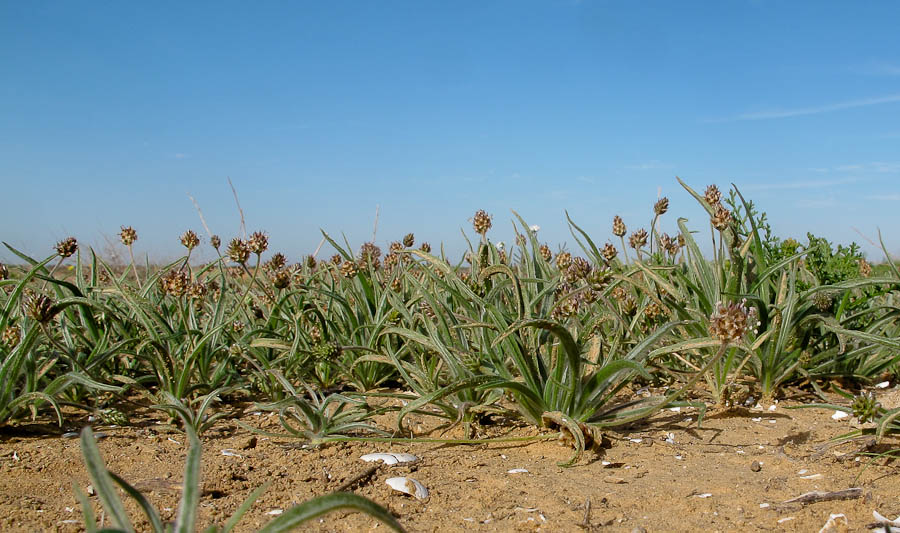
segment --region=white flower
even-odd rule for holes
[[[538,225],[533,225],[529,228],[532,233],[536,233],[540,230],[540,226]]]

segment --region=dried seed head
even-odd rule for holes
[[[507,254],[505,250],[501,248],[498,252],[498,258],[500,263],[503,264],[507,264],[508,260]]]
[[[399,257],[397,253],[391,252],[385,256],[384,261],[384,267],[387,269],[391,269],[397,265],[400,261]]]
[[[266,251],[268,247],[268,236],[264,232],[256,231],[250,235],[247,243],[251,252],[257,255],[260,255]]]
[[[14,348],[20,342],[21,338],[21,334],[20,330],[17,326],[13,325],[5,328],[3,332],[2,337],[0,337],[0,342],[4,345],[9,349]]]
[[[271,256],[271,258],[266,263],[266,267],[269,271],[274,272],[278,271],[284,268],[287,263],[287,259],[281,252],[277,252]]]
[[[341,265],[340,270],[341,274],[346,278],[351,278],[357,275],[358,271],[357,265],[351,261],[344,261]]]
[[[317,262],[316,258],[312,255],[308,255],[305,259],[306,266],[311,270],[316,268],[317,264]]]
[[[646,245],[648,238],[648,233],[642,228],[634,232],[629,236],[629,245],[634,249],[638,249]]]
[[[709,331],[711,335],[718,338],[724,343],[739,342],[749,330],[755,332],[760,323],[757,319],[757,312],[755,308],[746,306],[746,299],[726,305],[719,301],[716,305],[716,309],[710,317]]]
[[[686,244],[686,240],[683,234],[679,233],[677,236],[677,243],[679,248],[683,248]]]
[[[419,304],[420,310],[424,316],[430,319],[436,318],[436,313],[427,301],[423,300]]]
[[[650,302],[644,309],[644,315],[648,321],[653,321],[660,316],[663,312],[659,305],[655,302]]]
[[[552,257],[552,252],[550,248],[547,244],[541,244],[539,247],[539,252],[542,258],[547,262],[551,261]]]
[[[53,302],[50,298],[42,294],[38,294],[31,291],[25,292],[22,299],[23,310],[26,316],[34,320],[43,324],[49,322],[54,317],[56,313]]]
[[[864,259],[859,259],[858,263],[859,267],[859,275],[865,278],[869,277],[872,273],[872,268],[870,264]]]
[[[74,237],[70,237],[58,242],[55,247],[56,251],[59,256],[63,258],[67,258],[75,254],[78,248],[77,241]]]
[[[566,271],[570,267],[572,260],[572,255],[568,252],[561,252],[557,254],[556,261],[557,268],[562,272]]]
[[[402,242],[403,246],[407,248],[411,248],[414,244],[415,242],[415,238],[413,233],[408,233],[403,237]]]
[[[425,253],[430,253],[432,249],[431,245],[427,242],[423,242],[420,246],[420,250]]]
[[[207,286],[198,280],[197,280],[189,284],[187,292],[188,296],[192,299],[197,300],[201,300],[206,296],[207,292]]]
[[[360,263],[364,265],[368,264],[377,269],[380,265],[380,259],[382,252],[380,248],[371,242],[366,242],[361,247],[358,254]],[[402,246],[397,242],[398,248],[402,248]]]
[[[135,230],[130,226],[121,226],[121,230],[119,234],[122,244],[126,246],[131,246],[137,239],[137,234]]]
[[[333,265],[340,265],[343,261],[343,257],[339,254],[335,254],[331,256],[330,261]]]
[[[213,248],[217,250],[220,248],[221,244],[221,240],[219,236],[217,235],[212,235],[210,238],[210,243]]]
[[[191,284],[190,276],[186,270],[180,269],[174,269],[169,271],[159,279],[159,284],[160,291],[164,294],[170,294],[176,297],[183,296],[188,290]]]
[[[9,278],[9,273],[8,269],[6,265],[2,263],[0,263],[0,281],[5,280]]]
[[[390,287],[393,292],[398,293],[402,291],[402,276],[395,276],[390,283]]]
[[[517,233],[516,238],[516,244],[521,247],[525,246],[527,241],[525,236]]]
[[[879,415],[882,406],[876,400],[874,393],[869,392],[867,393],[862,393],[854,397],[851,407],[853,415],[857,417],[860,423],[864,423],[875,420]]]
[[[620,216],[616,215],[613,220],[612,232],[615,236],[622,237],[627,233],[627,229],[624,222]]]
[[[570,265],[568,269],[577,279],[587,279],[591,272],[592,268],[589,262],[584,257],[575,257]]]
[[[187,230],[181,235],[180,240],[181,244],[189,250],[189,251],[196,247],[200,244],[200,240],[196,233],[192,230]]]
[[[720,203],[722,194],[716,185],[712,184],[707,187],[705,191],[704,197],[709,205],[714,206]]]
[[[721,204],[716,204],[715,214],[710,218],[713,225],[716,229],[721,230],[726,229],[732,220],[731,212]]]
[[[669,201],[667,197],[661,197],[654,205],[654,212],[657,216],[662,215],[667,212],[669,205]]]
[[[251,250],[247,242],[238,238],[233,238],[230,242],[227,249],[227,255],[231,261],[240,264],[245,264],[249,258]]]
[[[282,269],[275,272],[272,276],[272,282],[274,286],[278,289],[284,289],[290,286],[292,277],[290,272],[286,269]]]
[[[244,330],[245,326],[243,322],[238,320],[234,320],[232,324],[232,331],[239,334],[240,333]]]
[[[612,262],[617,256],[617,248],[611,243],[607,242],[601,250],[601,254],[607,262]]]
[[[624,301],[629,295],[626,289],[620,285],[614,288],[611,295],[616,300],[620,302]]]
[[[484,236],[492,226],[492,217],[483,210],[478,210],[475,214],[473,220],[473,227],[476,233]]]

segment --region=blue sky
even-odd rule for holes
[[[321,229],[347,237],[355,248],[371,238],[376,205],[380,210],[377,241],[384,246],[410,232],[457,255],[465,245],[460,228],[472,235],[469,219],[478,208],[494,214],[493,240],[510,240],[510,208],[541,227],[540,238],[554,245],[575,245],[565,223],[565,210],[600,243],[609,238],[612,216],[622,214],[630,229],[648,225],[658,193],[672,200],[663,228],[672,232],[678,215],[706,236],[707,220],[673,177],[678,175],[696,188],[734,183],[766,213],[779,236],[803,238],[808,230],[838,242],[858,241],[874,260],[882,255],[862,237],[873,238],[880,227],[891,252],[900,254],[900,15],[900,2],[682,2],[518,1],[501,2],[3,2],[0,7],[0,177],[4,198],[0,218],[0,239],[40,257],[58,240],[70,234],[102,251],[116,244],[119,225],[133,225],[140,235],[135,250],[159,260],[181,254],[178,235],[189,227],[206,236],[188,194],[196,198],[212,230],[226,240],[239,233],[239,219],[227,178],[235,184],[249,230],[267,230],[273,246],[295,260],[317,247]]]

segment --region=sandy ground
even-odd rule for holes
[[[410,452],[422,459],[411,467],[382,467],[349,489],[385,505],[409,531],[819,531],[831,514],[844,513],[850,531],[864,531],[873,524],[873,509],[893,519],[900,514],[900,461],[854,454],[900,448],[896,435],[877,447],[870,437],[837,445],[829,440],[853,428],[852,419],[834,420],[830,410],[785,408],[798,402],[782,401],[771,411],[768,407],[711,413],[698,428],[696,410],[667,411],[629,430],[606,432],[607,447],[587,453],[573,468],[558,467],[572,452],[555,441],[473,445],[340,443],[312,449],[292,439],[257,436],[226,419],[204,435],[201,526],[224,522],[251,491],[267,481],[273,483],[238,526],[239,531],[254,531],[290,505],[336,490],[371,466],[359,457],[375,451]],[[63,430],[41,422],[0,428],[0,531],[83,531],[80,512],[71,485],[87,488],[90,481],[81,461],[78,439],[61,433],[76,430],[86,419],[74,419]],[[106,435],[98,445],[109,468],[142,490],[163,512],[164,519],[175,518],[186,449],[184,435],[157,425],[152,411],[131,414],[135,426],[94,428]],[[364,514],[338,511],[305,526],[304,531],[387,531]],[[410,476],[422,482],[431,493],[423,502],[391,490],[384,481],[391,476]],[[838,491],[858,487],[862,490],[853,499],[800,503],[782,503],[811,491]],[[535,428],[504,422],[484,429],[493,436],[537,436]],[[247,413],[241,422],[272,431],[279,429],[276,417]],[[140,531],[148,529],[135,505],[127,505]],[[444,436],[462,437],[460,427]]]

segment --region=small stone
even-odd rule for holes
[[[240,449],[245,450],[252,449],[256,447],[258,440],[256,436],[251,436],[243,440],[242,440],[239,446]]]
[[[643,527],[639,526],[635,527],[631,530],[631,533],[647,533],[647,529]]]
[[[761,470],[761,464],[757,461],[753,461],[750,466],[751,471],[756,472],[762,471]]]

